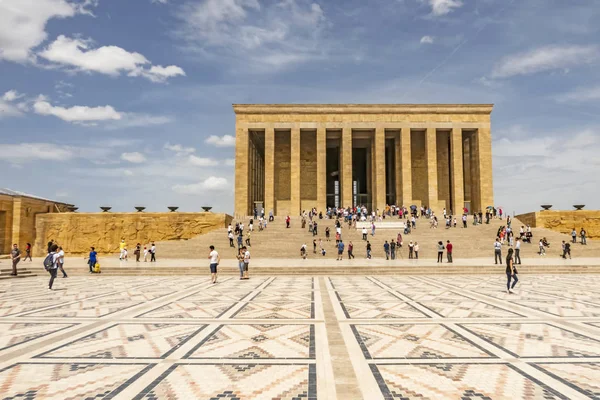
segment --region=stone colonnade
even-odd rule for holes
[[[465,204],[471,211],[484,211],[485,207],[493,204],[490,116],[492,105],[234,105],[236,121],[235,215],[250,215],[255,206],[264,206],[266,211],[273,210],[276,215],[296,215],[313,207],[322,210],[329,206],[345,207],[364,204],[370,209],[384,210],[386,204],[428,206],[438,213],[444,208],[459,214]]]

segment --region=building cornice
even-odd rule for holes
[[[234,113],[238,114],[487,114],[491,114],[493,108],[493,104],[233,104]]]

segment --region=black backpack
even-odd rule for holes
[[[43,263],[44,268],[48,271],[48,270],[52,268],[54,264],[54,260],[53,258],[54,254],[53,253],[49,253],[44,260]]]

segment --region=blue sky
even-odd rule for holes
[[[234,103],[495,103],[492,120],[495,203],[520,213],[537,209],[546,202],[565,209],[579,203],[598,209],[600,162],[600,8],[594,0],[224,0],[0,0],[0,186],[77,204],[82,211],[93,211],[106,204],[118,211],[130,211],[138,204],[159,211],[173,204],[191,212],[211,204],[217,211],[233,212]]]

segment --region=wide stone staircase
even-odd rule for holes
[[[284,219],[280,217],[268,224],[268,228],[259,232],[256,224],[252,234],[250,250],[253,258],[300,258],[300,248],[304,242],[307,246],[309,259],[335,258],[337,254],[335,239],[335,221],[331,219],[318,220],[318,235],[314,236],[308,230],[308,222],[302,230],[300,217],[292,218],[291,227],[286,229]],[[419,257],[423,259],[435,259],[437,255],[437,242],[450,240],[454,248],[454,263],[460,262],[461,258],[470,258],[489,257],[493,263],[494,254],[493,245],[499,227],[506,224],[506,220],[494,219],[488,224],[472,225],[472,217],[468,217],[468,228],[462,228],[462,222],[458,221],[456,228],[447,229],[443,226],[430,229],[428,220],[420,217],[417,221],[417,229],[406,235],[402,234],[403,246],[398,254],[398,259],[408,258],[408,241],[418,242],[420,248]],[[238,247],[230,248],[226,227],[185,241],[170,241],[157,243],[157,253],[163,258],[207,258],[210,245],[214,245],[223,259],[236,258]],[[533,228],[533,244],[521,243],[521,258],[537,257],[558,258],[561,253],[561,240],[572,241],[570,236],[541,228]],[[378,227],[373,237],[369,230],[368,241],[372,244],[372,258],[385,258],[383,246],[385,242],[396,238],[400,229],[383,229],[387,222],[398,222],[397,217],[374,224]],[[354,255],[358,258],[366,258],[366,242],[362,240],[361,229],[349,228],[347,224],[342,224],[342,239],[347,246],[350,241],[354,244]],[[600,256],[600,241],[588,240],[588,245],[571,244],[572,257],[593,257]],[[538,255],[538,242],[541,237],[546,237],[550,244],[545,256]],[[320,238],[327,253],[325,257],[320,254],[319,247]],[[521,223],[513,218],[512,227],[517,233]],[[325,240],[325,227],[331,228],[330,242]],[[317,239],[317,253],[313,254],[313,239]],[[503,256],[507,253],[508,243],[503,246]],[[250,216],[244,222],[246,232]]]

